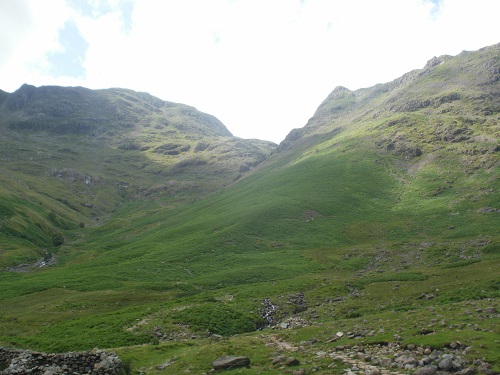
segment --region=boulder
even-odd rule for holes
[[[419,362],[413,357],[410,356],[406,358],[405,359],[403,363],[405,365],[415,365]]]
[[[452,358],[448,357],[443,359],[439,362],[438,367],[442,370],[447,371],[452,369],[453,365],[453,363]]]
[[[420,330],[420,333],[423,335],[427,335],[433,333],[434,333],[434,331],[428,328],[424,327]]]
[[[219,370],[228,369],[239,367],[245,367],[250,365],[250,360],[248,357],[240,356],[223,356],[213,361],[213,367],[215,370]]]
[[[296,358],[294,357],[290,357],[286,360],[285,364],[288,366],[296,366],[300,365],[300,361]]]

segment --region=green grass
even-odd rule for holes
[[[438,237],[444,230],[442,222],[449,214],[433,202],[416,207],[415,201],[402,201],[400,192],[405,186],[387,176],[386,162],[377,164],[378,157],[371,153],[328,151],[314,154],[275,169],[272,175],[264,169],[247,177],[224,191],[189,205],[168,208],[137,202],[124,203],[104,226],[74,229],[83,236],[73,244],[59,249],[59,266],[26,274],[3,274],[0,298],[11,303],[5,323],[8,328],[1,340],[7,343],[46,350],[82,349],[91,346],[114,347],[151,341],[154,322],[164,326],[187,325],[194,331],[230,335],[256,329],[261,298],[303,291],[309,300],[321,302],[343,296],[343,303],[321,319],[328,323],[330,313],[341,319],[366,318],[381,310],[405,311],[430,304],[417,299],[420,293],[429,293],[438,288],[443,291],[434,299],[442,304],[497,297],[496,285],[492,280],[474,281],[473,286],[482,286],[479,292],[467,286],[462,290],[453,280],[448,288],[448,271],[451,278],[458,269],[483,268],[485,262],[460,260],[446,255],[451,241]],[[56,307],[41,302],[53,290],[66,290],[72,298]],[[36,310],[28,307],[21,321],[11,320],[23,307],[12,302],[29,300]],[[149,316],[146,325],[133,334],[125,329],[135,322]],[[236,296],[226,307],[213,298],[225,294]],[[455,233],[477,212],[469,210],[467,220],[453,220]],[[398,292],[392,292],[389,299],[381,285],[400,284]],[[433,244],[418,251],[418,244],[436,238],[447,245]],[[425,181],[435,178],[422,174],[422,189],[435,189]],[[50,323],[49,327],[25,328],[37,321]],[[358,288],[363,297],[350,298],[350,288]],[[374,260],[381,251],[387,251],[387,256],[378,263]],[[308,212],[315,212],[314,220],[306,220]],[[484,225],[479,228],[485,237],[488,227]],[[406,190],[408,198],[416,196]],[[407,213],[410,202],[414,209]],[[16,327],[25,327],[19,334]],[[464,246],[456,244],[457,251]]]

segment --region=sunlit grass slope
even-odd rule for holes
[[[297,160],[273,169],[271,174],[267,168],[252,175],[222,192],[186,207],[167,210],[150,205],[149,211],[137,204],[123,204],[110,222],[98,229],[80,231],[85,238],[82,242],[60,250],[60,263],[57,267],[28,274],[2,274],[3,296],[20,299],[43,298],[55,288],[71,292],[72,299],[79,293],[85,308],[74,314],[85,316],[101,309],[102,300],[98,303],[91,300],[108,293],[111,301],[125,299],[137,292],[140,303],[150,304],[148,298],[176,303],[179,296],[200,295],[212,295],[213,290],[243,286],[249,289],[254,283],[261,292],[254,293],[262,298],[274,288],[261,288],[262,284],[291,279],[323,269],[326,265],[315,261],[306,254],[306,250],[334,248],[362,244],[369,235],[366,222],[388,223],[390,207],[396,196],[397,186],[393,179],[387,177],[383,166],[374,162],[378,159],[371,153],[348,152],[344,153],[328,153]],[[141,311],[132,308],[129,313],[133,316]],[[352,234],[352,227],[359,227],[358,233]],[[68,314],[54,315],[58,319]],[[68,329],[68,323],[59,323]],[[82,326],[76,323],[74,330]],[[254,312],[255,321],[260,320]]]

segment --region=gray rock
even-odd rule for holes
[[[472,367],[467,367],[469,368],[466,368],[459,373],[461,375],[474,375],[476,373],[476,369]]]
[[[279,357],[275,357],[272,361],[272,364],[275,365],[279,364],[283,362],[285,362],[286,358],[285,356],[277,356]]]
[[[170,361],[168,358],[163,364],[159,365],[158,364],[156,368],[159,370],[163,370],[167,368],[167,367],[171,365]]]
[[[412,365],[412,366],[416,365],[418,361],[413,357],[408,357],[404,360],[403,364],[406,365]]]
[[[468,346],[463,350],[462,354],[466,354],[473,348],[472,346]]]
[[[496,308],[491,306],[487,308],[482,311],[483,313],[492,314],[496,314],[498,312]],[[497,210],[497,212],[500,211],[500,210]]]
[[[396,363],[400,363],[404,364],[408,357],[405,355],[399,355],[399,353],[396,353],[394,354],[396,358],[395,361]]]
[[[380,365],[384,367],[390,367],[393,362],[394,361],[390,358],[381,358],[380,361]]]
[[[306,375],[306,370],[303,368],[302,368],[292,371],[292,375]]]
[[[423,366],[428,365],[432,363],[432,359],[428,357],[421,357],[423,358],[419,361],[419,365],[421,361],[422,365],[420,366],[425,367]]]
[[[239,367],[245,367],[250,365],[250,360],[248,357],[240,356],[224,356],[215,360],[212,365],[215,370],[229,369]]]
[[[482,373],[487,375],[492,374],[493,374],[493,371],[489,368],[489,364],[487,363],[483,363],[479,366],[478,370]]]
[[[43,374],[44,375],[56,375],[63,374],[63,372],[61,368],[56,366],[51,366],[47,368]]]
[[[424,367],[417,369],[414,373],[414,375],[434,375],[436,374],[436,370],[434,367],[430,367]]]
[[[300,361],[296,358],[294,357],[290,357],[286,360],[285,364],[288,366],[296,366],[300,365]]]
[[[434,333],[434,331],[428,328],[424,327],[422,329],[421,327],[420,333],[423,335],[427,335],[433,333]]]
[[[451,369],[452,369],[453,365],[452,358],[448,357],[441,360],[438,365],[439,369],[447,371]]]

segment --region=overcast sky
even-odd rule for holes
[[[0,89],[12,93],[24,83],[36,85],[84,86],[92,89],[118,87],[148,92],[164,100],[187,104],[218,117],[235,136],[281,142],[291,129],[304,126],[322,101],[337,86],[344,86],[352,90],[392,80],[413,69],[421,69],[430,58],[444,54],[456,55],[463,50],[473,50],[500,42],[500,0],[166,0],[0,0]]]

